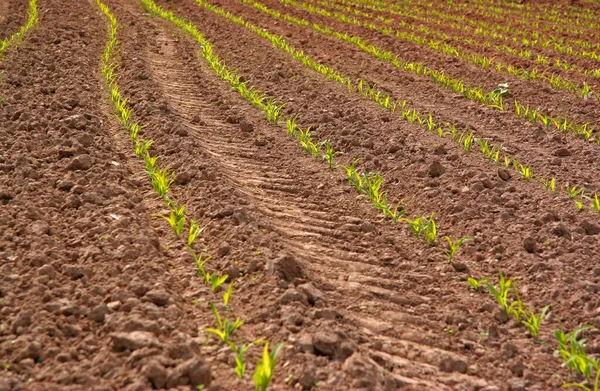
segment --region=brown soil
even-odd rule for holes
[[[0,4],[0,39],[4,39],[19,30],[21,24],[25,23],[26,17],[26,12],[28,8],[28,0],[3,0]]]
[[[386,221],[348,186],[342,174],[304,153],[283,127],[274,126],[215,75],[198,53],[199,46],[162,19],[147,16],[136,0],[105,1],[119,21],[120,58],[119,83],[161,162],[179,174],[171,194],[205,228],[200,244],[213,256],[208,269],[236,277],[231,315],[245,320],[237,338],[247,342],[263,337],[272,343],[285,342],[271,389],[376,390],[556,390],[570,375],[555,355],[553,330],[587,324],[600,328],[599,215],[589,210],[578,213],[572,201],[516,177],[502,179],[498,166],[464,151],[314,73],[250,31],[197,6],[192,0],[162,0],[158,4],[192,20],[214,45],[216,53],[257,88],[288,104],[285,110],[342,150],[343,163],[359,158],[364,169],[381,171],[392,200],[404,199],[409,217],[434,214],[440,230],[436,248],[412,237],[405,225]],[[165,212],[126,136],[114,118],[100,71],[100,58],[106,40],[107,22],[93,1],[39,0],[41,21],[17,50],[6,53],[0,90],[0,298],[0,390],[104,390],[187,389],[211,382],[210,390],[249,390],[260,348],[250,350],[246,379],[236,378],[232,352],[202,331],[215,324],[207,302],[220,300],[222,291],[215,294],[197,278],[193,261],[165,221],[152,215]],[[430,82],[396,70],[347,45],[271,18],[237,2],[219,1],[224,8],[286,38],[290,44],[349,75],[370,80],[419,107],[502,143],[540,174],[600,191],[598,147],[574,138],[545,133],[521,121],[463,99]],[[495,278],[499,271],[517,278],[523,301],[536,310],[552,304],[536,345],[513,320],[502,323],[492,296],[472,292],[465,281],[468,276]],[[360,30],[360,35],[414,59],[437,65],[475,85],[491,75],[464,64]],[[549,95],[525,81],[515,81],[515,90],[537,104],[562,107],[585,118],[598,118],[598,105],[587,106],[561,92]],[[475,237],[460,250],[455,269],[441,253],[443,235]],[[600,348],[598,331],[587,332],[591,354]],[[439,178],[428,175],[432,162],[440,162],[446,171]],[[269,0],[270,7],[292,11]],[[555,157],[564,148],[570,156]]]

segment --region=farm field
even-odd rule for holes
[[[0,390],[370,390],[509,391],[575,389],[598,391],[600,384],[600,4],[597,0],[563,1],[283,0],[0,0]]]

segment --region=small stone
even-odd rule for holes
[[[339,340],[338,336],[334,333],[330,332],[321,332],[314,333],[313,340],[313,345],[316,352],[323,355],[333,358],[338,344]]]
[[[222,218],[233,215],[234,213],[234,208],[230,206],[226,206],[215,213],[214,216],[216,218]]]
[[[551,231],[554,235],[561,237],[569,238],[571,237],[570,232],[567,226],[563,223],[555,223],[552,228]]]
[[[560,148],[556,150],[553,153],[554,156],[562,157],[566,157],[571,155],[570,151],[566,148]]]
[[[46,264],[38,268],[38,274],[41,276],[45,276],[49,277],[50,280],[54,279],[55,275],[55,271],[53,267],[50,265]]]
[[[224,257],[229,254],[231,250],[231,246],[226,242],[224,242],[220,244],[217,250],[217,255],[220,257]]]
[[[510,379],[507,381],[508,385],[508,390],[511,391],[527,391],[526,383],[523,379],[513,378],[514,379]]]
[[[434,150],[434,154],[439,155],[445,155],[447,152],[444,145],[442,144],[440,145],[438,145]]]
[[[167,375],[167,371],[163,365],[158,362],[154,360],[149,363],[143,370],[143,373],[153,385],[155,389],[163,389],[166,384]]]
[[[68,191],[75,186],[75,183],[73,181],[69,180],[62,180],[64,181],[59,181],[56,186],[57,189],[64,191]]]
[[[166,306],[168,303],[170,296],[166,291],[158,289],[154,289],[146,293],[145,297],[151,302],[158,306]]]
[[[183,126],[176,126],[173,133],[181,137],[185,137],[188,136],[188,130]]]
[[[302,278],[304,275],[302,267],[300,263],[296,259],[293,255],[289,254],[285,254],[277,258],[274,262],[274,266],[273,273],[278,275],[288,282],[292,282],[298,278]]]
[[[308,301],[306,296],[295,289],[293,288],[288,288],[281,297],[280,300],[281,304],[288,304],[295,301],[302,302],[306,303]]]
[[[377,228],[373,223],[366,221],[360,225],[360,229],[361,231],[366,233],[371,232],[377,232]]]
[[[307,353],[314,354],[314,350],[313,339],[311,335],[309,334],[303,334],[299,335],[295,343],[298,348],[301,352],[305,352]]]
[[[17,357],[17,361],[21,361],[27,359],[31,359],[37,361],[40,359],[42,351],[42,346],[40,342],[34,341],[27,345],[24,349],[20,351]]]
[[[74,170],[87,170],[91,168],[92,166],[92,160],[90,156],[86,154],[82,154],[74,158],[71,163],[70,167]]]
[[[536,247],[536,240],[531,237],[526,237],[523,242],[523,246],[525,250],[529,253],[535,253]]]
[[[433,178],[438,177],[444,174],[445,173],[445,169],[439,161],[434,161],[430,166],[428,172],[429,176]]]
[[[317,369],[311,366],[310,366],[302,372],[298,379],[299,384],[305,389],[309,390],[313,388],[317,380],[314,375]]]
[[[48,234],[50,230],[50,226],[49,225],[46,221],[40,220],[36,221],[29,226],[29,232],[35,235],[36,236],[40,236]]]
[[[33,311],[31,310],[24,310],[23,312],[22,310],[12,324],[13,332],[18,327],[27,327],[31,325],[32,321]]]
[[[306,295],[308,299],[309,304],[314,305],[319,301],[326,302],[325,294],[315,287],[312,282],[307,283],[298,286],[298,290]]]
[[[184,185],[188,183],[189,183],[192,178],[193,177],[191,173],[187,171],[185,171],[177,174],[175,178],[175,184],[180,185]]]
[[[397,143],[391,143],[388,149],[388,153],[393,154],[397,152],[401,149],[401,145]]]
[[[455,261],[452,264],[453,269],[458,272],[467,272],[468,270],[468,266],[464,263]]]
[[[585,233],[588,235],[596,235],[600,233],[600,227],[598,224],[590,222],[587,220],[583,220],[580,225],[580,227],[584,229]]]
[[[525,368],[523,363],[521,360],[517,360],[517,361],[513,363],[510,365],[510,369],[513,374],[518,377],[523,377],[523,372]]]
[[[95,307],[89,312],[88,317],[93,321],[99,323],[103,323],[105,319],[105,315],[109,312],[109,310],[108,306],[104,303],[101,304]]]
[[[145,347],[158,347],[159,343],[154,334],[146,331],[133,331],[135,332],[126,333],[122,332],[116,333],[110,335],[111,339],[112,339],[113,347],[116,351],[135,350]]]
[[[248,122],[245,120],[241,120],[239,124],[240,128],[243,132],[253,132],[254,130],[253,125]]]
[[[507,314],[506,313],[502,308],[498,308],[495,312],[494,315],[495,319],[496,319],[502,324],[506,323],[509,319]]]
[[[498,169],[498,175],[503,181],[507,181],[510,180],[511,176],[510,172],[508,170],[504,169],[500,168],[502,169]]]
[[[317,319],[326,319],[331,320],[342,319],[342,315],[337,311],[332,309],[327,308],[325,309],[320,309],[316,311],[314,317]]]
[[[512,342],[508,342],[502,345],[502,357],[506,359],[512,358],[516,354],[518,353],[518,349],[516,345]]]
[[[466,362],[460,359],[456,359],[451,357],[446,357],[440,361],[439,367],[441,371],[446,372],[450,372],[467,373],[468,369],[468,366]]]

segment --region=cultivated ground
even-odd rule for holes
[[[315,0],[1,0],[0,11],[0,117],[0,390],[135,390],[158,389],[262,390],[256,383],[265,348],[280,348],[269,390],[554,390],[569,382],[598,391],[600,330],[600,131],[600,2],[546,2]],[[569,333],[585,324],[592,327],[574,335],[561,348],[554,331]],[[448,258],[449,244],[465,237],[453,260]],[[496,299],[500,275],[512,283]],[[244,322],[228,330],[223,320]],[[241,360],[239,350],[255,341]]]

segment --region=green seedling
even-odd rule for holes
[[[522,323],[528,328],[530,333],[534,340],[538,341],[539,337],[539,328],[542,320],[549,309],[550,305],[543,308],[537,316],[533,311],[529,310],[531,309],[526,309],[523,314],[525,318]]]
[[[592,209],[596,210],[599,215],[600,213],[600,201],[597,194],[595,192],[593,198],[591,198],[591,205]]]
[[[255,385],[255,391],[266,391],[268,387],[273,376],[277,357],[280,351],[283,346],[283,343],[276,345],[270,353],[269,350],[269,344],[268,341],[265,345],[263,352],[262,360],[257,363],[257,367],[255,372],[253,378]]]
[[[325,150],[325,154],[322,157],[328,164],[331,169],[333,169],[337,167],[334,161],[335,156],[336,156],[342,153],[334,151],[332,146],[330,140],[326,140],[324,143]]]
[[[230,346],[232,350],[235,354],[235,359],[236,365],[235,372],[239,378],[243,378],[245,374],[246,367],[245,356],[246,352],[257,342],[253,342],[247,345],[245,344],[241,344],[238,346],[233,343],[232,342]]]
[[[570,199],[572,199],[578,196],[579,195],[583,196],[584,194],[584,190],[583,188],[579,189],[575,186],[571,186],[568,184],[566,184],[566,188],[569,200]]]
[[[204,266],[211,258],[211,256],[208,256],[204,257],[202,253],[198,255],[190,249],[189,250],[193,257],[195,262],[196,268],[196,276],[198,277],[202,276],[206,282],[206,277],[208,273],[205,271]]]
[[[170,225],[174,231],[177,237],[179,237],[184,228],[185,222],[185,218],[182,214],[177,212],[183,212],[185,206],[181,206],[182,209],[175,208],[170,210],[169,216],[159,215],[155,215],[153,216],[164,218]]]
[[[420,237],[424,235],[425,239],[430,245],[434,246],[437,236],[437,227],[433,218],[434,214],[432,214],[429,218],[425,217],[419,217],[414,220],[411,220],[407,218],[402,218],[401,220],[409,224],[411,231],[416,237]]]
[[[205,227],[200,227],[198,223],[194,220],[190,220],[190,224],[188,237],[187,244],[188,247],[191,247],[195,241],[198,235],[205,230]]]
[[[174,180],[172,173],[168,173],[168,169],[155,169],[150,173],[152,185],[155,191],[161,198],[166,200],[170,187]]]
[[[272,99],[270,99],[264,107],[264,111],[267,119],[270,122],[274,124],[278,124],[281,111],[285,105],[285,104],[278,105],[274,104]]]
[[[297,116],[294,117],[294,118],[286,120],[286,124],[289,137],[290,136],[295,136],[297,129],[297,123],[296,125],[297,120]]]
[[[469,236],[465,236],[461,238],[455,242],[453,242],[449,236],[444,236],[444,238],[448,243],[448,249],[443,249],[442,251],[448,256],[448,260],[451,265],[454,261],[454,260],[456,253],[459,248],[464,242],[472,239],[473,238]]]
[[[501,271],[499,274],[499,287],[498,289],[492,285],[486,282],[486,285],[500,306],[504,311],[508,318],[517,304],[516,302],[510,303],[509,293],[511,289],[514,284],[515,279],[514,277],[506,280]]]
[[[488,279],[490,278],[484,278],[480,280],[477,280],[471,277],[469,277],[467,281],[468,283],[472,288],[474,290],[477,292],[480,292],[481,287],[490,280]]]
[[[150,147],[152,146],[153,142],[152,140],[144,140],[136,139],[135,142],[135,151],[136,155],[140,158],[142,158],[147,155]]]
[[[584,206],[583,202],[575,200],[574,202],[576,206],[579,211],[582,211]]]
[[[517,166],[518,171],[526,181],[530,181],[531,179],[531,168],[515,161],[516,165],[517,164],[516,168]]]
[[[590,326],[581,326],[567,334],[562,330],[556,330],[555,334],[559,346],[557,352],[560,357],[571,371],[577,372],[584,376],[587,381],[591,383],[592,371],[596,369],[596,374],[594,382],[594,391],[598,391],[599,380],[600,376],[599,365],[597,359],[588,356],[585,350],[586,338],[579,339],[579,335],[583,332],[593,328]],[[569,383],[562,386],[565,387],[575,387],[587,390],[592,390],[588,387],[577,383]]]
[[[213,273],[210,278],[211,282],[211,287],[214,293],[227,279],[230,276],[226,275],[220,277],[214,273]]]
[[[218,311],[215,305],[211,302],[208,303],[214,315],[217,322],[218,328],[206,328],[205,331],[216,335],[226,344],[230,346],[231,338],[237,329],[239,329],[244,323],[238,318],[232,323],[227,317],[222,321]]]
[[[224,294],[223,297],[223,302],[225,306],[228,306],[231,296],[233,292],[234,283],[232,280],[231,282],[228,287],[228,288]]]

